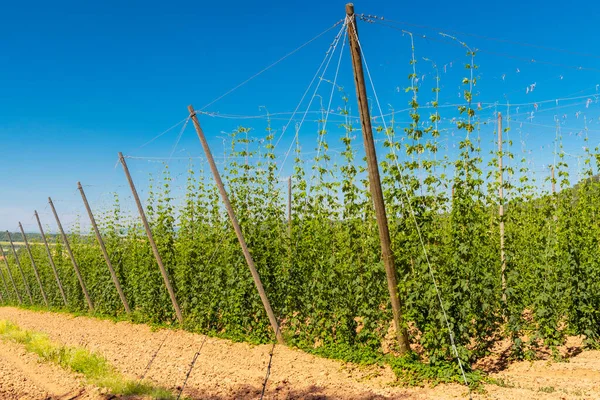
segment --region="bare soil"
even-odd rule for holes
[[[156,356],[145,378],[157,385],[175,390],[181,387],[195,353],[202,348],[183,395],[197,399],[259,399],[266,372],[271,345],[254,346],[246,343],[236,343],[182,331],[163,330],[153,331],[149,326],[45,312],[36,312],[4,307],[0,311],[0,319],[11,320],[23,329],[44,332],[54,341],[72,346],[82,346],[104,355],[122,374],[131,379],[139,379],[156,352]],[[393,372],[387,367],[363,367],[317,357],[287,347],[276,346],[271,373],[267,386],[265,399],[451,399],[468,398],[468,389],[459,385],[439,385],[435,387],[407,388],[396,386]],[[600,351],[587,351],[574,356],[567,362],[556,363],[545,361],[513,363],[501,371],[490,374],[499,384],[486,384],[482,393],[473,393],[473,399],[600,399]],[[55,367],[40,364],[35,357],[12,345],[1,344],[0,349],[0,399],[59,399],[61,395],[83,388],[83,396],[94,396],[94,392],[84,386],[80,379]],[[43,372],[42,377],[56,377],[50,382],[36,378],[36,371],[50,367],[55,375]]]

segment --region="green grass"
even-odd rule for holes
[[[516,386],[515,384],[504,378],[485,377],[487,378],[484,379],[485,383],[492,384],[500,387],[507,388],[515,388]]]
[[[148,396],[153,399],[168,400],[175,398],[174,394],[164,388],[156,387],[146,382],[140,382],[128,380],[121,375],[104,357],[79,347],[69,347],[52,342],[45,334],[23,330],[16,325],[6,320],[0,320],[0,339],[24,345],[26,350],[36,354],[44,361],[54,363],[66,369],[83,375],[88,383],[108,390],[113,395],[131,395]]]

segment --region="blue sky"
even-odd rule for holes
[[[3,184],[0,199],[0,229],[15,230],[20,220],[28,231],[35,231],[34,208],[53,231],[46,197],[52,196],[67,225],[84,212],[75,184],[81,180],[95,209],[109,205],[111,191],[128,194],[121,168],[115,168],[118,150],[141,159],[130,159],[130,166],[142,195],[146,188],[148,174],[159,172],[163,165],[150,157],[170,158],[177,183],[186,166],[185,156],[202,156],[201,148],[190,123],[178,141],[182,124],[145,146],[141,146],[187,117],[187,105],[203,106],[325,30],[344,17],[344,1],[309,1],[299,2],[176,2],[136,1],[4,3],[0,19],[0,142],[2,146]],[[600,12],[597,2],[579,2],[577,7],[539,1],[519,2],[510,0],[499,4],[478,3],[369,1],[355,3],[356,12],[384,16],[385,21],[375,24],[359,23],[361,41],[384,112],[406,108],[410,96],[404,92],[412,66],[409,36],[402,29],[413,32],[422,106],[432,100],[433,68],[423,57],[435,60],[441,72],[440,105],[464,102],[459,94],[467,58],[459,43],[438,34],[443,31],[479,50],[475,63],[479,65],[476,102],[484,103],[481,120],[491,119],[496,109],[505,113],[507,101],[522,106],[512,106],[511,139],[525,138],[535,172],[553,160],[554,118],[559,120],[568,153],[581,155],[583,120],[588,122],[590,144],[597,147],[600,132],[599,107],[594,96],[600,83],[600,54],[596,51],[600,36],[592,18]],[[226,115],[264,115],[263,105],[270,113],[293,112],[341,25],[337,27],[205,110],[222,116],[201,116],[201,122],[215,154],[222,152],[222,136],[242,124],[261,135],[266,127],[264,119],[222,118]],[[345,47],[335,84],[344,86],[354,103],[349,55]],[[449,157],[456,153],[451,119],[457,114],[454,106],[441,109]],[[316,145],[316,126],[309,115],[300,135],[304,150],[311,151]],[[336,52],[317,94],[328,102],[338,60]],[[332,148],[340,147],[338,121],[331,115],[329,142]],[[482,126],[482,147],[492,149],[493,126]],[[293,137],[293,128],[284,135],[276,152],[284,154]],[[290,113],[272,121],[279,135]],[[333,94],[332,110],[341,105],[339,93]],[[408,119],[408,113],[397,113],[398,126]],[[312,103],[311,111],[319,111],[318,100]],[[298,109],[305,111],[310,95]],[[578,159],[570,161],[575,174]]]

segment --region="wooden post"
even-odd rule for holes
[[[6,285],[6,281],[4,280],[4,276],[0,268],[0,275],[4,284],[5,294],[2,294],[4,293],[0,291],[0,302],[4,303],[5,301],[5,295],[6,297],[6,302],[8,303],[10,295],[10,294],[8,291],[8,286]]]
[[[89,217],[95,233],[96,238],[100,246],[105,260],[113,281],[126,312],[128,315],[131,311],[129,305],[125,296],[122,289],[117,276],[112,265],[109,255],[107,251],[94,217],[86,196],[82,186],[80,182],[78,182],[78,188],[81,194],[82,199],[84,203]]]
[[[348,2],[346,8],[348,31],[353,70],[364,143],[368,166],[369,186],[374,205],[379,232],[383,261],[386,271],[388,288],[392,307],[394,324],[396,329],[400,355],[410,350],[407,330],[404,326],[401,305],[398,293],[396,272],[393,254],[391,248],[391,243],[385,206],[384,202],[372,129],[362,63],[361,51],[359,43],[353,4]]]
[[[24,274],[13,242],[9,231],[7,230],[6,232],[8,236],[11,246],[18,268],[23,280],[25,288],[29,298],[32,305],[34,304],[29,285]]]
[[[72,252],[68,239],[65,233],[51,198],[49,196],[48,200],[57,223],[60,232],[66,249],[70,258],[77,277],[88,306],[93,313],[94,309],[93,304],[86,287],[81,274],[77,263]]]
[[[19,222],[19,227],[29,256],[36,279],[40,288],[40,291],[46,307],[49,307],[49,305],[39,274],[37,267],[26,236],[23,228],[21,222]]]
[[[551,167],[551,186],[552,194],[554,194],[556,193],[556,189],[555,172],[555,167],[553,164]]]
[[[18,300],[19,304],[22,304],[22,299],[18,290],[8,263],[7,257],[1,245],[0,246],[0,252],[5,263],[9,277],[16,295]]]
[[[501,113],[498,113],[497,125],[498,145],[498,159],[499,175],[498,180],[499,186],[498,190],[499,198],[499,221],[501,268],[502,302],[506,303],[506,278],[505,274],[506,266],[505,243],[504,209],[503,173],[503,157],[502,121],[502,117]]]
[[[288,231],[288,235],[291,239],[292,233],[292,178],[290,175],[288,178]]]
[[[195,127],[196,131],[205,153],[210,167],[222,199],[236,234],[260,297],[271,324],[272,328],[275,333],[277,341],[281,344],[284,344],[283,337],[279,329],[278,322],[274,314],[251,255],[244,238],[243,234],[232,207],[218,170],[211,152],[201,127],[197,118],[196,113],[192,105],[188,105],[188,110]]]
[[[556,193],[555,169],[555,165],[551,165],[551,186],[552,194],[555,195]],[[558,216],[557,214],[558,210],[558,206],[556,196],[553,201],[554,201],[554,210],[553,221],[557,221],[558,220]]]
[[[64,305],[67,306],[68,304],[64,291],[63,287],[58,274],[48,243],[37,211],[33,211],[36,218],[40,232],[47,252],[48,258],[60,292]]]
[[[165,285],[167,289],[178,320],[182,324],[183,322],[183,317],[167,273],[155,242],[148,222],[139,197],[123,155],[120,151],[118,155],[128,181],[141,218],[150,244],[164,281]]]
[[[8,286],[5,279],[4,274],[0,267],[0,276],[2,279],[3,283],[6,293],[7,298],[10,298],[10,294]]]

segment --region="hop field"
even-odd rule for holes
[[[441,74],[437,65],[419,59],[411,33],[406,93],[409,97],[405,121],[398,121],[394,111],[384,115],[378,102],[372,121],[378,146],[379,167],[394,256],[404,328],[408,330],[412,354],[398,358],[389,295],[365,160],[361,152],[360,125],[351,112],[354,105],[344,87],[334,81],[328,106],[322,104],[316,122],[317,144],[315,152],[304,151],[296,134],[287,154],[276,153],[278,138],[268,111],[265,116],[266,127],[240,126],[228,134],[221,168],[227,192],[286,343],[317,354],[362,363],[388,362],[406,380],[461,381],[458,360],[466,369],[470,381],[481,377],[474,367],[500,343],[508,343],[507,359],[535,359],[545,350],[560,359],[567,336],[580,336],[589,349],[600,346],[600,208],[599,151],[590,143],[587,119],[581,133],[583,153],[577,158],[578,176],[572,176],[559,120],[553,128],[554,161],[545,178],[530,164],[524,140],[520,149],[510,141],[512,107],[508,104],[504,129],[499,111],[491,120],[481,116],[492,108],[477,101],[480,76],[476,50],[448,34],[445,39],[459,43],[465,68],[459,84],[461,104],[440,108]],[[161,257],[183,315],[183,329],[241,341],[264,343],[273,341],[273,332],[232,226],[205,163],[189,160],[183,193],[174,191],[171,170],[167,162],[159,175],[150,176],[143,205]],[[68,239],[83,279],[79,281],[60,235],[48,235],[49,248],[68,302],[65,306],[40,236],[30,237],[32,257],[51,306],[79,313],[89,310],[81,283],[87,288],[95,314],[156,324],[179,325],[141,220],[122,208],[123,197],[115,193],[112,207],[94,211],[107,251],[133,314],[127,316],[93,232],[72,225]],[[6,263],[2,268],[4,284],[0,288],[4,303],[40,306],[44,303],[32,261],[22,243],[17,243],[19,264],[3,240]],[[455,157],[441,151],[450,129],[457,140]],[[419,80],[421,64],[426,65],[433,82],[426,93]],[[282,187],[282,166],[289,157],[293,166],[288,187]],[[339,123],[335,129],[327,124],[333,98]],[[498,138],[492,150],[483,150],[484,133]],[[333,43],[347,39],[342,28]]]

